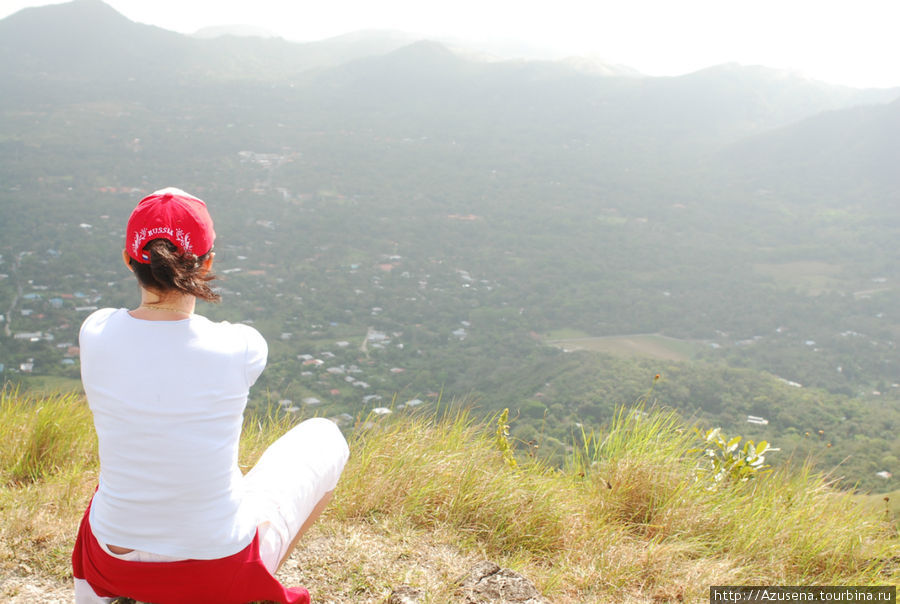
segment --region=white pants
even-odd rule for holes
[[[265,451],[257,463],[244,477],[245,493],[258,513],[258,532],[260,543],[260,555],[267,569],[274,573],[301,527],[319,501],[330,491],[334,490],[349,456],[349,448],[338,427],[332,421],[322,418],[312,418],[301,423],[282,436]],[[75,604],[110,604],[115,598],[98,597],[84,579],[75,579]],[[112,554],[101,541],[101,546],[108,554],[123,560],[146,562],[169,562],[180,559],[136,550],[122,555]]]

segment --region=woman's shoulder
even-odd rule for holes
[[[240,338],[255,341],[265,340],[258,330],[250,325],[243,323],[233,323],[226,321],[213,321],[201,315],[196,315],[192,318],[197,328],[227,336]]]
[[[81,331],[83,331],[87,328],[101,326],[109,321],[112,317],[127,310],[123,308],[102,308],[92,312],[82,323]]]
[[[214,322],[202,316],[195,316],[193,319],[200,336],[210,346],[219,352],[230,350],[239,355],[248,366],[248,380],[251,385],[265,365],[268,354],[268,346],[265,339],[258,330],[251,326],[243,323],[231,323],[226,321]]]

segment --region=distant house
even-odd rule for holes
[[[31,342],[36,342],[40,340],[43,336],[42,332],[20,332],[13,335],[14,339],[19,340],[27,340]]]
[[[330,420],[339,425],[347,424],[354,420],[353,416],[346,413],[343,413],[335,417],[329,418]]]

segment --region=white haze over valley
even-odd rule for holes
[[[526,0],[461,0],[434,2],[415,0],[336,0],[326,3],[289,3],[277,0],[107,0],[108,4],[132,20],[187,34],[211,27],[240,25],[295,41],[313,41],[363,30],[392,30],[464,45],[483,51],[486,56],[558,59],[569,56],[586,56],[608,64],[627,66],[652,77],[680,75],[714,65],[733,62],[782,69],[817,80],[856,87],[900,87],[900,70],[895,59],[900,55],[900,39],[895,28],[900,19],[900,3],[890,0],[857,0],[853,2],[826,0],[760,0],[742,3],[717,0],[646,0],[610,1],[560,0],[553,2]],[[40,0],[0,0],[0,19],[25,7],[51,4]]]

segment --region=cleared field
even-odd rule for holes
[[[694,342],[653,334],[636,334],[632,335],[598,337],[582,337],[544,340],[546,344],[566,350],[585,350],[605,353],[617,356],[634,357],[643,357],[657,359],[679,361],[689,360],[704,346],[700,343]]]
[[[815,261],[796,261],[783,263],[760,263],[752,266],[756,272],[773,278],[778,285],[792,287],[813,295],[817,295],[827,291],[842,291],[848,287],[847,283],[839,277],[843,269],[841,265]]]

